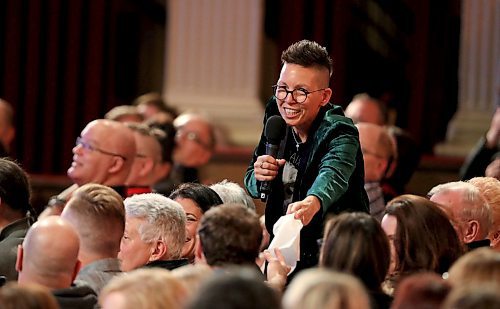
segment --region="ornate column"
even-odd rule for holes
[[[207,114],[226,135],[229,143],[239,145],[255,145],[258,141],[262,126],[263,106],[259,98],[263,13],[262,0],[168,0],[168,17],[164,92],[167,102],[183,111],[193,109]]]
[[[462,0],[462,7],[460,53],[459,82],[459,105],[457,113],[449,123],[446,142],[435,147],[436,154],[454,156],[466,156],[481,136],[488,129],[493,112],[496,106],[500,106],[500,0]]]

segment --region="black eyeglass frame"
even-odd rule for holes
[[[272,87],[275,98],[281,101],[286,100],[288,94],[292,94],[292,99],[299,104],[300,104],[304,103],[307,99],[309,94],[311,94],[317,92],[326,90],[327,88],[318,89],[313,91],[309,91],[305,89],[301,88],[290,90],[286,89],[286,87],[281,85],[273,85]],[[297,100],[296,97],[297,92],[302,92],[304,96],[304,99],[300,101]],[[278,89],[283,90],[286,94],[283,98],[279,98],[277,94]]]

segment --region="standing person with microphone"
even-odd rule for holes
[[[266,128],[261,137],[245,176],[245,185],[249,193],[255,198],[263,197],[267,199],[265,214],[266,226],[272,237],[273,226],[281,216],[292,213],[304,226],[300,235],[300,260],[295,271],[315,266],[318,261],[318,247],[317,240],[321,238],[324,218],[329,214],[336,214],[346,211],[369,212],[367,195],[364,189],[364,167],[357,129],[349,118],[344,117],[341,106],[335,106],[329,102],[332,94],[329,84],[332,71],[332,61],[326,49],[315,42],[303,40],[289,46],[282,54],[282,67],[277,84],[273,86],[274,95],[267,105],[264,118]],[[281,116],[286,124],[286,128],[279,143],[277,154],[268,152],[271,141],[265,138],[275,134],[268,132],[268,120],[275,115]],[[268,192],[260,192],[263,188],[269,188]]]

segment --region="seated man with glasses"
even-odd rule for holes
[[[208,119],[199,114],[188,112],[180,115],[175,119],[173,123],[176,130],[175,142],[175,146],[173,150],[173,159],[174,165],[168,178],[156,184],[153,188],[158,192],[168,196],[178,185],[188,182],[201,182],[197,169],[207,164],[213,155],[216,142],[214,128]]]
[[[133,132],[122,123],[116,121],[104,119],[99,119],[90,122],[83,130],[80,136],[76,140],[76,145],[72,148],[73,156],[73,160],[66,174],[73,180],[74,184],[55,197],[50,200],[48,206],[53,206],[46,209],[42,215],[58,215],[61,213],[65,203],[70,198],[73,191],[80,186],[89,183],[95,183],[105,185],[111,187],[117,191],[122,197],[126,197],[126,181],[131,169],[136,153],[136,147]]]
[[[273,115],[281,115],[287,126],[277,159],[266,154],[266,140],[264,132],[254,153],[253,159],[246,172],[245,181],[246,188],[253,197],[259,197],[261,182],[271,182],[271,192],[268,196],[265,217],[267,230],[272,233],[274,223],[282,216],[288,213],[294,213],[295,219],[301,220],[304,225],[300,235],[300,260],[295,271],[316,265],[318,261],[318,252],[317,239],[321,238],[324,218],[329,214],[336,214],[347,210],[368,212],[368,202],[364,186],[363,159],[359,143],[357,130],[351,120],[343,116],[342,108],[329,103],[332,93],[329,84],[332,68],[332,61],[325,48],[314,42],[303,40],[292,45],[282,53],[282,67],[278,81],[274,87],[274,96],[267,105],[264,123]]]

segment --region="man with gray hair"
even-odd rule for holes
[[[186,239],[186,216],[180,204],[160,194],[152,193],[147,193],[143,194],[137,194],[124,200],[125,208],[125,230],[121,241],[120,250],[118,257],[121,261],[121,267],[122,271],[128,271],[145,266],[146,267],[158,267],[170,270],[188,264],[188,259],[180,259],[183,246]]]
[[[91,183],[83,185],[75,191],[62,212],[61,217],[67,221],[74,227],[80,238],[80,248],[78,257],[81,262],[82,266],[76,279],[85,282],[91,286],[94,291],[99,294],[100,290],[104,287],[111,278],[121,273],[119,260],[117,258],[121,239],[124,231],[125,219],[125,212],[122,198],[118,193],[111,188],[103,185]]]
[[[477,187],[469,183],[458,181],[438,185],[431,189],[428,195],[431,201],[440,204],[454,226],[460,241],[466,245],[470,249],[489,245],[488,235],[491,224],[491,213],[490,208]]]

